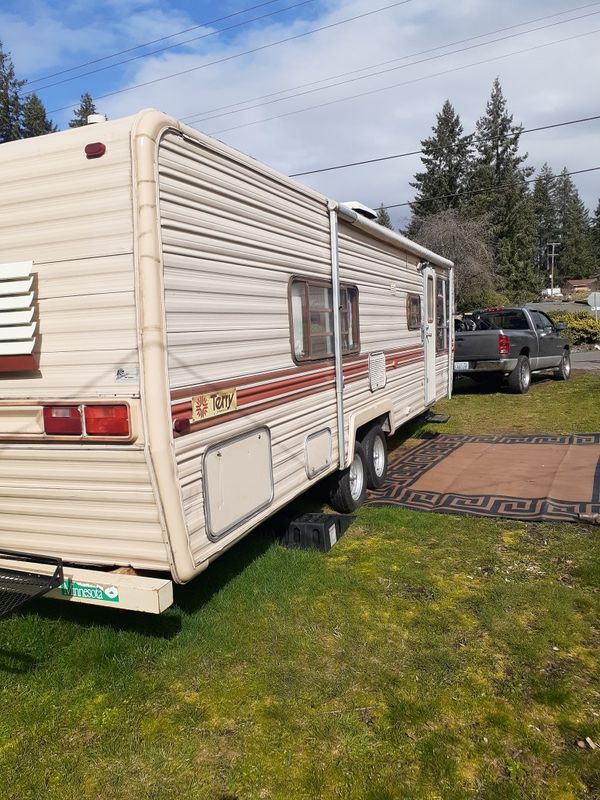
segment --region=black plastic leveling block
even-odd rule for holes
[[[280,540],[282,545],[289,548],[310,549],[316,549],[322,552],[328,552],[346,530],[354,519],[353,515],[336,515],[321,513],[306,513],[294,519],[289,523],[287,531]]]
[[[14,569],[0,565],[0,619],[9,615],[26,603],[45,594],[60,585],[63,581],[63,559],[0,549],[0,559],[15,562],[48,564],[54,567],[54,572],[50,575],[18,569]]]

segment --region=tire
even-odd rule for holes
[[[531,370],[529,360],[526,355],[519,355],[515,369],[508,375],[508,385],[510,392],[518,394],[524,394],[528,392],[531,382]]]
[[[367,467],[367,486],[371,489],[378,489],[382,487],[385,482],[387,475],[388,460],[386,436],[380,425],[374,425],[361,440],[361,444],[365,455]]]
[[[554,370],[553,376],[555,380],[560,380],[564,381],[569,379],[571,374],[571,365],[570,352],[568,349],[564,349],[561,361],[557,369]]]
[[[348,468],[340,471],[333,476],[330,488],[330,506],[339,513],[351,513],[361,506],[366,498],[367,488],[367,462],[364,451],[360,443],[356,442],[353,462]]]

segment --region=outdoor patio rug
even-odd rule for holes
[[[388,479],[382,489],[369,492],[367,504],[372,505],[397,505],[411,509],[483,516],[495,516],[530,521],[553,520],[582,520],[593,522],[600,519],[600,433],[565,435],[502,435],[496,436],[430,435],[410,447],[400,447],[390,453]]]

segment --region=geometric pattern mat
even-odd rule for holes
[[[598,521],[600,517],[600,433],[564,435],[484,435],[478,436],[439,434],[428,435],[410,447],[400,447],[390,453],[387,480],[382,489],[369,491],[367,505],[396,505],[412,509],[446,513],[501,517],[530,521],[567,520]]]

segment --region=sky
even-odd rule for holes
[[[288,174],[419,150],[446,98],[452,102],[469,133],[484,110],[494,78],[498,75],[515,121],[529,128],[600,114],[600,0],[403,0],[225,0],[221,2],[178,0],[3,0],[0,6],[0,39],[12,57],[18,76],[29,81],[23,92],[36,90],[54,122],[65,129],[82,92],[91,93],[99,111],[114,119],[152,106],[170,114]],[[405,203],[414,197],[410,182],[421,164],[418,155],[299,177],[304,182],[338,201],[358,200],[372,207]],[[522,135],[522,150],[529,153],[529,164],[538,169],[546,160],[556,172],[565,166],[571,171],[600,166],[600,120]],[[600,196],[600,172],[573,176],[585,202],[593,210]],[[396,225],[405,225],[410,211],[405,205],[390,212]]]

